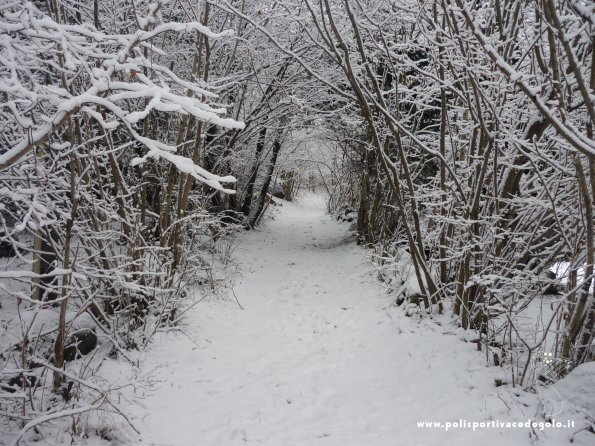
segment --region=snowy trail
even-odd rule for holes
[[[135,409],[137,422],[143,433],[141,445],[204,446],[253,445],[323,445],[360,446],[500,444],[529,444],[527,431],[490,429],[482,431],[419,429],[417,421],[484,420],[490,418],[511,419],[493,381],[499,372],[485,367],[484,357],[475,351],[475,344],[460,342],[461,333],[424,322],[422,327],[389,305],[392,300],[374,281],[358,247],[348,241],[347,229],[325,215],[323,197],[308,194],[299,204],[285,203],[275,211],[275,218],[256,231],[245,233],[235,254],[243,276],[235,283],[235,291],[245,310],[241,310],[234,301],[209,301],[196,306],[186,319],[186,329],[197,345],[178,333],[160,336],[145,361],[157,367],[155,377],[164,383],[142,402],[143,407]]]

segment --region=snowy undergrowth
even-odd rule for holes
[[[573,439],[574,444],[589,444],[593,437],[585,428],[590,410],[573,397],[590,376],[585,369],[580,377],[572,375],[553,386],[545,386],[537,393],[495,383],[507,379],[504,369],[487,365],[485,355],[477,351],[473,332],[458,329],[448,316],[430,317],[409,316],[377,282],[345,224],[336,223],[324,213],[324,198],[306,193],[297,205],[281,201],[272,218],[259,229],[242,234],[235,256],[241,275],[233,283],[233,292],[223,298],[205,299],[187,311],[180,328],[157,333],[149,350],[140,356],[140,368],[158,385],[128,391],[127,398],[136,402],[126,407],[141,435],[123,425],[107,436],[123,444],[196,445],[339,445],[343,446],[415,444],[428,445],[522,444],[560,445]],[[545,423],[543,402],[556,405],[555,420],[575,420],[575,427],[540,430],[539,423]],[[489,427],[472,429],[472,423],[526,423],[530,418],[537,427]],[[456,423],[461,419],[470,424],[467,428],[419,427],[421,422]],[[126,380],[130,372],[113,363],[112,378]],[[97,437],[79,440],[81,444],[99,445]]]
[[[568,262],[552,268],[553,276],[532,274],[522,278],[516,288],[504,285],[501,290],[496,287],[488,290],[490,304],[484,301],[481,308],[485,316],[481,330],[474,324],[468,332],[469,341],[479,343],[487,364],[501,367],[507,375],[499,381],[535,390],[542,383],[550,384],[560,379],[575,367],[570,361],[558,359],[553,352],[558,351],[561,340],[563,310],[569,297],[563,292],[568,276]],[[424,299],[407,245],[402,241],[397,241],[387,246],[377,245],[365,253],[380,283],[393,298],[396,305],[402,308],[406,316],[418,316],[435,319],[440,311],[436,305],[424,309]],[[454,312],[451,299],[442,299],[442,314],[446,315],[445,323],[455,323],[450,319]],[[442,296],[455,293],[451,283]],[[432,274],[437,284],[439,280],[437,267]],[[472,286],[474,282],[470,281],[466,286]]]
[[[230,278],[237,268],[231,258],[235,245],[235,231],[231,226],[229,231],[219,234],[217,241],[208,234],[194,238],[189,246],[183,272],[174,282],[181,291],[156,296],[146,314],[143,325],[131,328],[132,323],[122,314],[111,319],[111,329],[107,329],[88,311],[89,303],[79,299],[74,300],[66,314],[66,325],[68,329],[66,364],[63,369],[64,383],[61,393],[53,393],[52,388],[53,356],[60,307],[53,302],[38,302],[14,298],[29,293],[29,284],[17,279],[3,278],[2,285],[6,292],[0,296],[0,445],[25,444],[60,445],[74,443],[115,444],[128,441],[141,432],[130,415],[129,406],[142,403],[143,396],[159,383],[153,378],[153,369],[144,366],[144,350],[151,347],[152,339],[170,331],[185,332],[181,322],[186,312],[203,299],[227,293]],[[0,271],[27,270],[29,258],[8,257],[0,261]],[[79,341],[78,352],[70,351],[72,341]]]

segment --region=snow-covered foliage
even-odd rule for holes
[[[138,362],[134,351],[148,345],[155,333],[178,323],[190,289],[210,292],[219,285],[212,269],[229,260],[235,231],[255,228],[274,195],[292,199],[301,188],[318,186],[328,194],[327,208],[349,224],[373,260],[379,278],[408,317],[449,317],[476,341],[490,365],[503,367],[512,386],[537,386],[540,380],[555,381],[594,358],[595,198],[595,65],[592,58],[595,6],[588,2],[557,0],[276,0],[0,0],[0,373],[0,416],[14,442],[43,439],[45,425],[68,421],[73,439],[82,437],[81,419],[101,410],[127,420],[126,411],[116,402],[121,382],[110,383],[100,372],[110,358]],[[546,377],[530,366],[547,351],[562,364]]]
[[[205,210],[208,193],[233,193],[234,176],[212,174],[185,145],[202,139],[185,129],[198,123],[230,130],[241,130],[245,124],[229,117],[226,108],[206,81],[197,77],[191,62],[177,67],[170,55],[194,48],[197,41],[230,40],[234,31],[212,32],[203,20],[168,20],[181,11],[175,2],[82,2],[51,0],[47,2],[0,2],[0,122],[2,127],[0,157],[0,241],[2,245],[0,363],[0,401],[3,430],[14,434],[9,441],[42,436],[46,425],[72,416],[72,436],[81,435],[79,422],[83,414],[101,409],[127,419],[112,393],[127,383],[107,382],[99,369],[107,356],[132,361],[135,355],[126,351],[145,346],[160,327],[175,323],[185,289],[191,284],[213,289],[211,253],[225,253],[234,225],[222,226],[221,217]],[[110,20],[115,12],[119,20]]]
[[[310,44],[329,61],[320,86],[351,105],[325,115],[327,127],[333,130],[338,148],[333,168],[332,208],[345,202],[358,209],[357,229],[360,243],[373,247],[381,279],[389,281],[398,294],[403,290],[429,312],[452,312],[463,328],[477,329],[490,362],[508,367],[515,383],[530,384],[526,365],[543,351],[552,351],[567,361],[568,369],[593,358],[595,299],[589,290],[593,277],[593,208],[594,190],[593,149],[595,67],[592,63],[593,6],[556,1],[504,2],[449,0],[439,2],[303,1],[304,13],[295,19],[310,36]],[[562,262],[568,265],[566,277],[556,277],[550,270]],[[542,294],[561,292],[542,305]]]

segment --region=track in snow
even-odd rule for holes
[[[360,249],[350,242],[346,225],[334,222],[324,211],[324,198],[307,194],[299,204],[285,203],[274,211],[275,218],[254,231],[242,234],[235,255],[242,272],[234,287],[244,311],[232,300],[203,302],[187,314],[186,329],[196,344],[176,333],[160,336],[145,361],[156,368],[155,377],[163,383],[135,409],[137,422],[143,433],[141,445],[202,446],[255,445],[283,446],[329,445],[346,446],[448,445],[530,444],[527,431],[486,430],[476,432],[418,428],[417,421],[481,420],[518,418],[518,407],[513,418],[497,394],[493,379],[502,372],[484,367],[484,358],[475,351],[475,345],[462,343],[457,329],[450,332],[430,322],[420,325],[391,306],[392,298],[376,284]]]

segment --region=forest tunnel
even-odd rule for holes
[[[556,354],[574,367],[594,357],[595,175],[595,73],[592,4],[559,0],[499,1],[336,0],[259,1],[231,0],[123,1],[36,0],[29,2],[4,2],[0,7],[0,122],[0,245],[2,310],[17,312],[21,305],[50,305],[56,312],[44,339],[54,392],[61,390],[72,315],[90,317],[93,329],[113,338],[118,349],[138,345],[135,331],[175,324],[187,289],[212,281],[211,255],[222,252],[225,241],[246,229],[254,229],[276,202],[290,201],[310,187],[325,195],[328,213],[351,223],[358,243],[366,248],[383,280],[402,302],[412,303],[428,314],[449,313],[461,328],[478,330],[478,349],[500,346],[493,362],[509,356],[505,342],[516,345],[514,355],[530,357],[534,349],[523,347],[508,315],[516,315],[547,293],[560,295],[548,326],[557,328]],[[415,286],[399,278],[397,265],[409,264]],[[15,345],[25,353],[30,337],[22,330]],[[24,371],[34,361],[24,353],[15,360]]]

